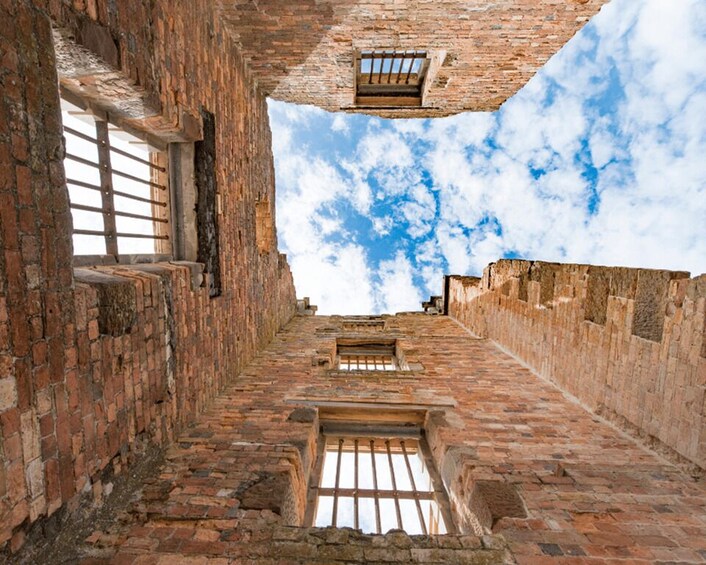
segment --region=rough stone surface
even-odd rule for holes
[[[579,30],[601,7],[603,0],[574,0],[565,2],[502,0],[493,2],[458,0],[376,0],[356,1],[334,0],[306,0],[297,2],[228,0],[220,3],[224,27],[242,51],[262,90],[274,98],[292,102],[314,104],[330,110],[354,110],[354,58],[356,50],[383,49],[412,49],[428,51],[433,57],[422,108],[391,111],[365,110],[379,115],[412,117],[448,115],[462,111],[490,111],[496,109],[527,82],[545,62]]]
[[[341,317],[317,318],[308,298],[297,302],[286,258],[275,251],[274,176],[265,94],[339,109],[350,103],[352,54],[356,48],[422,47],[438,53],[439,61],[420,115],[442,115],[470,108],[494,108],[515,90],[602,4],[600,0],[477,3],[409,1],[195,2],[184,0],[0,0],[0,560],[32,563],[36,554],[21,548],[39,532],[50,538],[57,523],[71,529],[81,508],[107,498],[115,477],[131,473],[138,448],[165,453],[165,465],[135,487],[136,500],[125,513],[100,522],[77,551],[84,564],[386,563],[545,563],[700,561],[706,560],[705,486],[583,409],[486,340],[476,339],[447,316],[417,314],[383,318],[383,324],[343,324]],[[491,265],[480,282],[469,277],[449,279],[449,294],[428,309],[437,313],[447,310],[478,334],[490,336],[598,411],[652,436],[701,467],[704,460],[705,280],[674,273],[608,269],[592,285],[589,267],[510,261]],[[57,83],[130,131],[139,131],[157,144],[203,138],[202,107],[217,117],[214,135],[216,241],[207,271],[187,263],[98,267],[77,276],[72,266],[71,217],[62,161],[64,152]],[[308,476],[316,458],[318,413],[344,410],[351,414],[363,407],[422,419],[432,455],[448,489],[459,534],[418,538],[398,532],[376,537],[342,529],[303,528]],[[383,334],[397,340],[397,354],[411,370],[382,374],[331,370],[337,339],[351,332],[357,337]],[[518,494],[527,515],[493,502],[487,484]],[[220,270],[220,297],[210,292],[216,265]]]
[[[706,469],[706,406],[704,402],[706,375],[705,337],[706,275],[689,279],[689,273],[576,265],[559,265],[517,260],[502,260],[488,266],[480,283],[468,278],[452,277],[449,297],[450,315],[477,334],[494,340],[597,412],[677,458],[683,458],[695,466],[694,471]],[[550,268],[555,274],[552,296],[543,294],[540,281],[532,278],[531,273]]]
[[[295,312],[296,302],[291,275],[285,259],[275,251],[258,251],[255,233],[255,202],[274,201],[274,178],[266,102],[254,87],[244,63],[207,10],[190,2],[93,1],[81,2],[10,0],[0,3],[0,351],[0,548],[19,550],[31,525],[63,508],[73,508],[83,491],[93,492],[105,468],[117,466],[123,473],[137,435],[156,445],[167,445]],[[71,217],[63,167],[63,144],[52,23],[72,33],[101,65],[61,64],[62,84],[97,106],[110,99],[109,111],[139,99],[160,112],[117,112],[122,124],[168,141],[200,134],[199,108],[210,108],[219,119],[215,140],[218,184],[222,197],[218,238],[222,290],[219,298],[210,299],[207,287],[195,286],[190,265],[162,264],[156,267],[100,266],[75,278],[72,266]],[[118,43],[119,58],[108,57],[107,43],[93,53],[109,35]],[[107,79],[106,68],[121,80]]]
[[[497,563],[508,561],[506,543],[517,563],[545,563],[548,559],[593,563],[680,561],[701,563],[706,545],[706,487],[576,404],[486,340],[475,339],[449,317],[420,314],[385,317],[385,334],[398,336],[400,349],[416,349],[426,371],[411,378],[397,373],[372,373],[333,377],[328,369],[310,365],[310,351],[325,348],[346,334],[340,319],[302,315],[294,318],[187,431],[182,432],[167,454],[167,463],[158,476],[146,486],[125,527],[95,533],[87,547],[99,546],[106,563],[158,563],[207,557],[245,563],[391,562],[396,563]],[[384,538],[341,529],[296,528],[303,516],[306,481],[313,461],[303,461],[299,443],[311,454],[316,452],[317,430],[315,423],[289,420],[292,407],[305,402],[327,407],[384,404],[379,410],[409,406],[428,407],[425,429],[432,454],[448,488],[459,534],[426,538],[391,531]],[[467,518],[476,487],[491,499],[490,488],[513,489],[522,502],[526,517],[515,507],[501,518],[497,499],[495,520],[478,530]],[[252,493],[273,477],[276,484],[267,508],[267,489]],[[374,412],[361,413],[366,422]]]

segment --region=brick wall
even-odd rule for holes
[[[503,259],[486,267],[483,278],[451,277],[448,312],[476,334],[493,339],[543,375],[583,402],[592,410],[610,419],[668,453],[702,469],[706,468],[706,346],[705,333],[706,275],[689,279],[689,273],[557,264]]]
[[[507,546],[518,563],[545,563],[557,557],[563,563],[607,563],[611,560],[706,562],[706,486],[582,408],[485,339],[476,339],[448,317],[419,314],[385,317],[386,327],[382,333],[343,331],[341,317],[296,316],[177,441],[168,452],[166,466],[145,488],[124,526],[96,532],[89,538],[87,552],[101,559],[89,563],[166,563],[209,558],[253,563],[378,562],[407,563],[508,563]],[[307,477],[314,463],[320,411],[356,413],[369,422],[372,414],[388,414],[413,408],[424,410],[426,435],[437,467],[450,494],[459,534],[431,538],[394,533],[384,536],[362,535],[349,529],[296,528],[302,524]],[[396,373],[362,373],[338,371],[326,366],[339,336],[395,336],[400,350],[417,369]]]
[[[352,109],[354,102],[354,50],[375,49],[425,49],[436,57],[422,109],[407,109],[400,111],[367,111],[384,116],[422,117],[441,116],[466,111],[492,111],[523,86],[547,60],[565,44],[601,7],[603,0],[573,0],[568,2],[503,0],[490,3],[452,0],[392,2],[388,0],[350,1],[340,0],[285,2],[277,0],[261,0],[256,3],[240,0],[221,2],[226,29],[233,35],[264,91],[274,98],[291,102],[313,104],[329,110]]]
[[[32,523],[67,506],[81,493],[100,492],[101,471],[121,468],[132,459],[135,440],[167,444],[253,356],[293,314],[296,304],[291,276],[285,258],[275,251],[258,250],[255,239],[255,202],[274,201],[274,176],[266,104],[209,8],[188,2],[77,2],[9,0],[0,5],[0,301],[0,545],[19,547]],[[217,176],[223,204],[219,219],[222,295],[210,300],[197,264],[176,264],[72,270],[71,215],[62,162],[63,144],[51,20],[96,50],[89,37],[113,37],[119,57],[109,65],[74,73],[65,83],[100,104],[98,74],[109,84],[128,86],[127,98],[138,92],[150,106],[126,117],[134,128],[171,139],[198,138],[201,106],[216,115]]]

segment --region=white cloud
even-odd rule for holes
[[[420,309],[420,302],[419,291],[413,283],[413,272],[411,263],[402,251],[397,251],[394,260],[380,261],[379,273],[380,283],[376,291],[376,297],[379,307],[379,311],[393,313],[403,311]]]
[[[364,249],[359,246],[350,244],[342,246],[319,245],[304,253],[296,254],[289,259],[299,296],[309,296],[318,307],[321,314],[367,314],[375,310],[371,277]]]
[[[388,121],[374,118],[353,127],[349,116],[270,105],[278,186],[278,225],[284,249],[288,252],[300,295],[307,294],[327,312],[418,309],[420,300],[440,289],[442,273],[478,274],[487,263],[509,253],[535,259],[706,271],[706,34],[706,4],[701,0],[613,0],[513,98],[497,113],[470,113],[441,119]],[[316,134],[307,130],[312,122],[323,123],[328,134],[337,134],[347,145],[340,158],[313,148]],[[351,224],[347,209],[362,217]],[[364,247],[372,242],[380,247],[372,254]],[[352,231],[355,225],[365,226],[365,233]],[[389,256],[387,249],[406,249]],[[406,241],[394,239],[404,230]]]
[[[350,133],[350,127],[348,122],[342,114],[336,114],[332,122],[331,126],[331,130],[335,132],[340,132],[346,134]]]

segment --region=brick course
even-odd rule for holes
[[[343,335],[341,317],[296,316],[169,450],[167,464],[146,487],[125,528],[94,534],[89,542],[100,547],[104,561],[116,563],[158,563],[201,556],[250,563],[379,562],[467,563],[508,561],[507,546],[517,563],[610,563],[612,559],[630,559],[637,563],[670,560],[703,562],[706,545],[706,486],[590,413],[496,347],[491,341],[474,337],[448,317],[410,314],[386,317],[385,337],[396,336],[402,351],[412,352],[425,369],[398,373],[341,372],[311,361],[332,348],[336,338]],[[433,538],[395,534],[380,536],[361,535],[348,529],[300,529],[307,479],[315,451],[318,420],[311,407],[356,406],[382,404],[381,411],[417,405],[428,411],[425,423],[427,440],[452,501],[460,534]],[[477,486],[497,514],[491,523],[477,524],[468,513]],[[514,490],[524,508],[523,515],[507,507],[509,490]],[[259,484],[268,484],[261,497],[253,495]]]
[[[502,0],[493,3],[461,0],[379,0],[351,1],[339,0],[284,2],[277,0],[261,0],[256,3],[243,0],[230,0],[221,4],[225,30],[233,36],[264,92],[276,99],[319,106],[329,110],[354,111],[355,82],[353,61],[356,50],[383,49],[413,49],[429,51],[438,61],[433,64],[422,108],[398,110],[364,110],[368,113],[389,117],[435,117],[466,111],[493,111],[523,86],[549,58],[565,44],[601,7],[603,0],[572,0],[567,2]]]
[[[291,274],[268,229],[274,222],[274,175],[264,94],[339,109],[351,95],[344,71],[355,47],[421,47],[446,49],[463,24],[484,38],[480,59],[468,64],[469,44],[456,44],[447,64],[464,72],[450,76],[438,108],[420,111],[424,116],[498,107],[602,2],[502,2],[463,21],[459,2],[393,4],[380,2],[208,3],[126,0],[0,0],[0,544],[5,556],[20,549],[33,525],[58,511],[74,509],[81,494],[98,500],[113,487],[102,478],[131,466],[143,442],[166,449],[167,464],[147,482],[125,525],[89,537],[90,563],[223,563],[392,562],[479,563],[508,561],[507,547],[519,563],[641,561],[706,560],[705,486],[579,406],[485,339],[478,339],[448,317],[418,314],[385,317],[385,335],[396,338],[409,370],[387,375],[348,373],[331,369],[336,337],[344,334],[341,317],[315,318],[307,299],[284,330],[297,308]],[[499,261],[480,280],[451,279],[450,314],[478,335],[492,338],[593,409],[659,441],[696,466],[704,466],[704,280],[687,274]],[[183,262],[73,270],[70,213],[64,175],[57,83],[113,114],[122,125],[169,142],[199,139],[201,110],[214,113],[216,126],[221,297],[210,299],[197,264]],[[307,482],[317,449],[317,408],[342,405],[424,410],[427,439],[450,496],[460,534],[440,537],[368,536],[346,530],[302,528]],[[414,33],[430,23],[441,32],[430,39]],[[337,80],[308,81],[324,71]],[[418,21],[406,21],[412,8]]]
[[[0,411],[2,462],[0,466],[0,547],[13,538],[13,550],[21,546],[25,531],[40,517],[50,515],[85,491],[100,492],[100,475],[107,467],[124,468],[136,437],[146,433],[149,441],[166,445],[250,359],[294,313],[296,301],[289,267],[275,249],[263,254],[255,243],[255,202],[274,201],[274,177],[265,99],[257,93],[241,59],[204,8],[189,3],[75,2],[10,0],[0,4],[0,245]],[[126,85],[141,92],[159,113],[125,117],[131,127],[173,139],[194,138],[191,120],[203,105],[217,115],[217,177],[223,197],[220,231],[222,296],[210,300],[206,288],[192,287],[192,268],[185,264],[88,269],[108,275],[122,288],[119,308],[109,302],[117,296],[98,276],[75,278],[72,263],[71,219],[63,168],[63,146],[51,22],[75,32],[95,24],[117,40],[120,68],[111,70]],[[91,90],[96,69],[61,81],[99,104],[104,101]]]
[[[482,278],[451,277],[448,312],[476,334],[492,339],[516,355],[542,375],[576,397],[590,408],[670,454],[691,464],[695,472],[706,467],[706,406],[704,402],[706,375],[705,323],[706,279],[704,275],[690,279],[689,273],[557,264],[515,260],[502,260],[487,267]]]

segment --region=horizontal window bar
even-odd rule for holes
[[[110,147],[111,151],[151,167],[152,168],[161,172],[166,172],[166,168],[160,166],[141,158],[121,149],[111,146]],[[93,143],[96,144],[100,143],[97,138],[91,136],[83,133],[68,126],[64,126],[64,131],[72,135]]]
[[[114,195],[142,202],[144,202],[164,207],[168,205],[164,202],[147,198],[135,196],[131,194],[117,190],[113,190]]]
[[[84,188],[92,190],[100,191],[104,190],[100,186],[73,179],[67,178],[66,180],[67,184],[70,184]]]
[[[117,216],[128,217],[162,223],[169,223],[167,219],[159,218],[155,217],[116,210],[112,212]],[[105,214],[111,214],[111,212],[105,208],[89,206],[80,204],[70,204],[70,208],[74,209]]]
[[[170,236],[164,235],[145,234],[125,233],[116,233],[117,237],[136,238],[151,239],[164,240],[168,240]]]
[[[102,167],[98,164],[100,163],[94,162],[68,153],[66,153],[66,158],[80,163],[89,166],[99,169]]]
[[[136,196],[122,191],[114,190],[113,193],[115,195],[137,201],[148,203],[162,207],[166,207],[168,203],[152,199]],[[67,184],[73,185],[92,190],[99,191],[99,192],[103,190],[100,186],[73,179],[66,178]]]
[[[162,190],[166,190],[166,186],[156,183],[149,181],[143,179],[115,169],[111,169],[113,174],[138,182],[148,185],[152,187],[157,188]]]
[[[126,151],[119,149],[115,147],[111,146],[110,149],[111,151],[141,163],[149,166],[156,170],[162,172],[166,172],[166,169],[149,161],[136,156]]]
[[[170,222],[166,219],[143,215],[126,212],[115,210],[115,215],[118,216],[147,220],[160,223],[168,223]]]
[[[108,211],[101,207],[97,207],[79,204],[70,203],[70,208],[74,209],[100,213],[103,214]]]
[[[141,214],[134,214],[131,212],[123,212],[119,210],[116,210],[115,213],[116,216],[122,216],[125,218],[135,218],[139,220],[148,220],[152,222],[158,222],[161,224],[168,224],[170,220],[166,220],[163,218],[156,218],[153,216],[144,216]]]
[[[96,137],[91,137],[90,135],[83,133],[68,126],[64,126],[64,131],[72,135],[80,138],[95,144],[99,143]]]
[[[361,489],[350,488],[320,487],[314,487],[318,492],[318,496],[327,496],[350,497],[358,496],[360,498],[372,498],[376,497],[383,498],[418,499],[431,500],[436,500],[435,491],[389,490]]]
[[[74,235],[85,235],[100,236],[104,236],[109,235],[104,231],[90,230],[78,229],[74,229],[73,232]]]
[[[168,240],[169,236],[165,235],[161,236],[160,235],[148,234],[122,233],[116,233],[115,235],[118,237],[135,238],[152,239],[163,240]],[[109,235],[107,232],[103,231],[92,230],[74,229],[72,234],[79,235],[87,235],[104,236]]]

